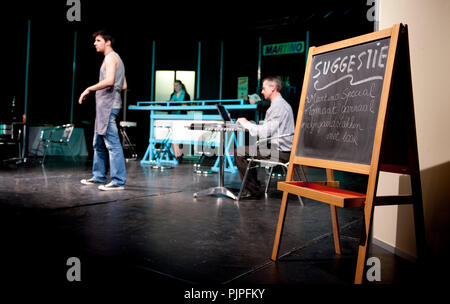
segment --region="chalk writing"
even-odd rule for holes
[[[387,58],[390,38],[380,40],[314,56],[311,65],[311,71],[303,110],[300,137],[296,155],[362,163],[368,163],[370,159],[375,129]]]

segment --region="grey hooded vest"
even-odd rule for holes
[[[116,56],[118,60],[118,64],[115,75],[114,85],[100,90],[96,91],[96,108],[95,131],[97,133],[100,135],[105,135],[108,126],[109,118],[111,111],[113,107],[120,107],[121,103],[121,93],[125,76],[125,68],[123,63],[119,55],[116,52],[112,51],[105,56]],[[104,80],[106,76],[106,69],[103,61],[100,70],[99,82],[100,81]]]

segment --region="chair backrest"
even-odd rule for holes
[[[45,130],[41,131],[41,140],[48,141],[46,142],[63,143],[68,143],[70,140],[71,136],[73,132],[74,126],[73,124],[64,124],[66,125],[56,126],[54,127],[46,137],[45,133]]]
[[[74,125],[72,124],[67,124],[60,127],[64,129],[62,135],[60,139],[60,142],[69,142],[72,134],[73,133]]]

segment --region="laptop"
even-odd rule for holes
[[[245,128],[240,124],[231,118],[230,114],[226,108],[222,105],[216,104],[217,109],[225,125],[227,126],[227,125],[236,131],[245,130]]]
[[[222,105],[216,104],[217,109],[224,123],[233,124],[235,124],[235,122],[231,119],[230,114],[226,108]]]

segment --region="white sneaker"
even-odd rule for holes
[[[91,179],[84,179],[80,180],[80,183],[86,185],[102,184],[106,184],[103,182],[95,181],[94,178],[89,178]]]
[[[123,190],[126,188],[123,186],[119,186],[115,184],[112,182],[109,183],[105,185],[100,185],[98,188],[98,189],[103,191],[116,190]]]

